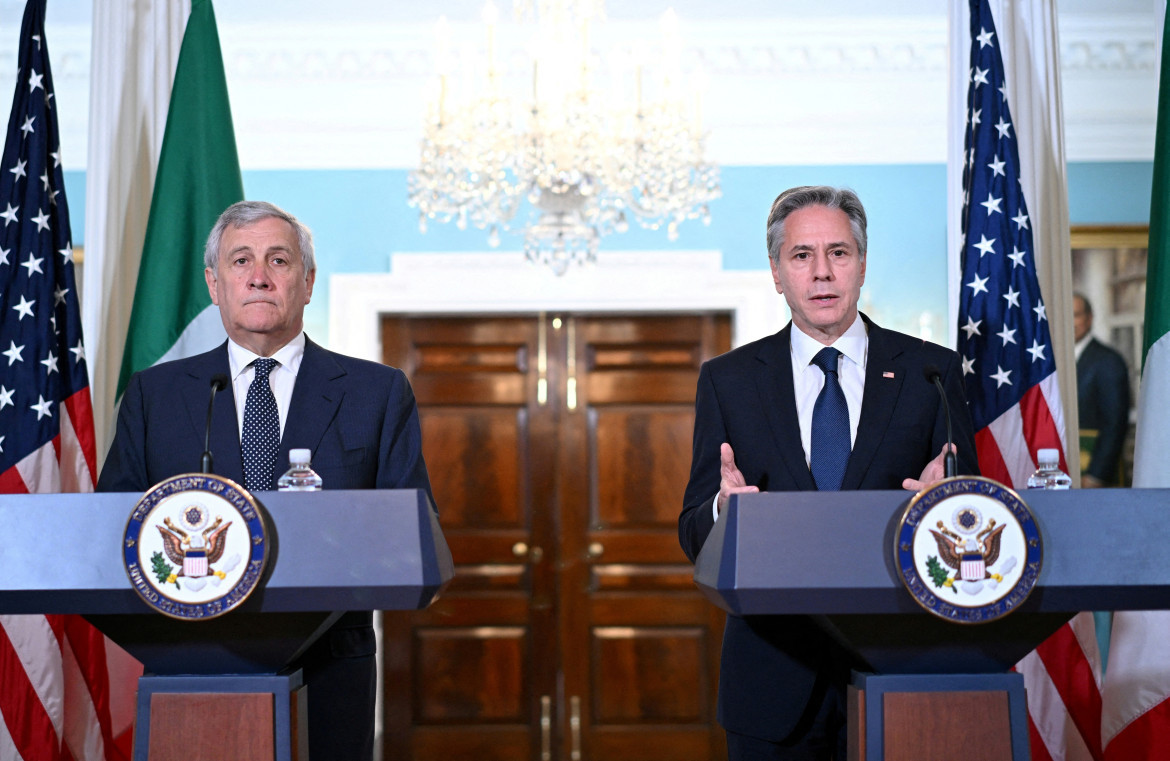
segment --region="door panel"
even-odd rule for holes
[[[522,761],[533,758],[532,749],[540,743],[539,697],[555,688],[549,580],[535,548],[550,535],[545,506],[549,499],[543,451],[552,448],[552,431],[533,416],[535,379],[530,361],[537,347],[536,323],[529,317],[488,320],[386,320],[382,328],[385,359],[408,373],[419,404],[425,456],[440,517],[456,566],[455,579],[428,611],[384,616],[386,737],[383,757],[397,759],[477,758],[492,761]]]
[[[654,316],[386,317],[383,324],[384,360],[407,371],[418,399],[426,457],[442,525],[456,562],[456,578],[427,612],[385,615],[386,757],[396,759],[552,759],[609,761],[719,759],[726,755],[721,733],[714,721],[714,699],[722,614],[694,590],[691,567],[678,545],[676,525],[689,469],[695,383],[701,361],[729,348],[731,326],[725,314]]]
[[[578,407],[565,413],[560,477],[565,486],[561,508],[566,528],[562,541],[568,551],[561,578],[563,651],[580,655],[564,663],[567,699],[581,694],[580,749],[582,757],[598,761],[720,758],[726,750],[713,713],[722,614],[694,591],[690,566],[677,541],[677,518],[689,473],[695,385],[701,361],[725,349],[730,340],[728,320],[709,315],[662,317],[572,316],[567,326],[568,371],[577,375]]]

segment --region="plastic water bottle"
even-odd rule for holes
[[[310,466],[311,453],[309,449],[291,449],[289,454],[290,468],[278,479],[277,486],[279,491],[318,491],[322,489],[322,479]]]
[[[1064,490],[1071,489],[1071,478],[1059,469],[1059,451],[1055,449],[1039,449],[1038,454],[1038,468],[1029,478],[1027,483],[1028,489]]]

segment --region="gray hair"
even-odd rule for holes
[[[785,222],[788,216],[801,209],[811,206],[818,205],[840,210],[847,215],[860,258],[864,260],[867,250],[867,217],[861,201],[852,190],[827,186],[800,186],[783,191],[774,201],[767,221],[767,248],[769,257],[773,263],[777,263],[785,238]]]
[[[224,232],[230,226],[238,229],[268,218],[276,218],[285,221],[293,228],[304,266],[306,279],[310,273],[316,270],[312,234],[308,227],[291,214],[270,203],[261,201],[242,201],[229,206],[220,216],[210,232],[205,248],[204,257],[205,267],[215,271],[219,260],[220,246]]]

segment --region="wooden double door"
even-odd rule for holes
[[[694,393],[700,362],[730,347],[730,320],[726,314],[636,315],[541,314],[493,317],[385,317],[382,327],[384,361],[407,371],[419,403],[425,455],[443,529],[453,553],[457,575],[438,601],[423,613],[387,613],[384,622],[385,759],[427,761],[708,761],[726,756],[714,709],[723,614],[697,592],[677,538],[677,519],[690,465]]]

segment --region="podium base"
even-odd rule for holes
[[[298,670],[288,675],[232,675],[144,676],[139,679],[133,757],[134,761],[216,761],[227,758],[237,761],[305,761],[308,757],[307,692],[302,683],[302,672]]]
[[[884,675],[855,673],[848,697],[848,761],[918,761],[931,758],[950,758],[959,748],[964,761],[1030,761],[1026,701],[1023,678],[1020,674],[931,675]]]

